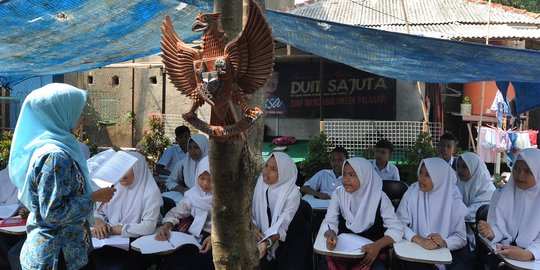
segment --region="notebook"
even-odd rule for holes
[[[21,226],[25,226],[26,224],[27,218],[23,218],[19,216],[15,217],[11,217],[0,221],[0,227],[10,227]]]
[[[149,235],[143,236],[132,242],[132,246],[139,249],[142,254],[151,254],[164,252],[176,250],[176,249],[185,245],[191,244],[196,246],[200,250],[201,246],[194,236],[187,234],[174,231],[170,231],[170,237],[168,241],[159,241],[155,239],[156,234]]]
[[[338,242],[336,247],[336,251],[352,252],[353,251],[358,250],[365,245],[373,243],[373,241],[355,234],[345,233],[343,233],[338,235]]]
[[[118,235],[112,235],[107,238],[103,239],[99,239],[94,237],[92,239],[92,243],[94,248],[97,249],[101,248],[105,246],[109,246],[122,249],[126,251],[130,250],[129,249],[129,244],[130,239],[125,237],[122,237]]]
[[[95,184],[101,188],[109,187],[117,183],[131,168],[136,162],[137,158],[123,151],[120,151],[110,155],[104,162],[103,162],[96,168],[90,168],[91,171],[89,176]],[[115,151],[113,150],[107,150],[110,151]]]

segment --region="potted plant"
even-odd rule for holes
[[[463,99],[463,103],[461,103],[461,109],[460,114],[463,115],[471,115],[472,109],[472,105],[470,102],[470,98],[467,96],[466,95]]]

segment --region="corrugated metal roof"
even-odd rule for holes
[[[405,0],[408,19],[410,25],[459,23],[466,24],[482,24],[487,23],[489,15],[491,23],[498,24],[529,24],[540,25],[540,19],[532,13],[525,14],[525,10],[506,10],[499,5],[492,5],[490,14],[490,7],[475,0]],[[312,0],[302,4],[294,6],[289,12],[297,15],[346,24],[368,26],[395,25],[405,25],[406,22],[400,0]]]
[[[410,34],[419,35],[437,38],[450,39],[484,39],[487,35],[487,29],[486,25],[453,23],[451,24],[411,25],[410,27]],[[489,31],[489,38],[515,38],[536,39],[540,39],[540,29],[529,29],[516,27],[505,25],[491,25]],[[384,26],[369,27],[372,28],[394,32],[407,33],[407,28],[403,25],[388,25]]]

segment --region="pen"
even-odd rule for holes
[[[103,207],[106,203],[104,202],[102,202],[98,208],[97,210],[98,212],[101,211]],[[111,185],[111,188],[114,188],[115,185],[113,185],[115,184]]]
[[[327,224],[328,230],[331,230],[330,226],[331,225]]]
[[[166,240],[171,244],[171,245],[174,250],[175,248],[175,247],[172,243],[172,241],[171,243],[169,239]]]

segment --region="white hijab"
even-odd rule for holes
[[[134,171],[134,182],[128,186],[123,186],[119,183],[115,187],[117,190],[111,201],[104,206],[102,210],[107,217],[110,223],[114,226],[141,222],[146,213],[160,207],[163,203],[160,191],[149,169],[145,159],[141,154],[134,152],[126,152],[138,159],[132,168]]]
[[[190,190],[186,191],[184,199],[188,201],[191,205],[191,215],[194,219],[189,229],[189,232],[196,237],[200,236],[207,219],[212,207],[212,192],[205,193],[197,182]],[[208,157],[205,157],[200,160],[198,165],[196,175],[197,178],[205,172],[210,173],[210,170]]]
[[[258,178],[254,193],[252,209],[254,220],[263,233],[270,228],[270,224],[268,220],[267,211],[266,191],[268,190],[268,194],[269,208],[271,209],[272,219],[271,221],[272,227],[280,227],[283,220],[282,214],[288,197],[295,192],[300,193],[295,183],[296,183],[298,170],[295,163],[287,154],[279,152],[275,152],[268,158],[275,157],[278,169],[278,180],[275,184],[269,185],[264,183],[262,173]],[[272,257],[275,257],[275,251],[277,250],[279,243],[275,243],[272,247],[271,251]],[[297,209],[294,210],[296,213]]]
[[[453,168],[444,160],[440,158],[426,158],[420,164],[418,170],[418,175],[420,172],[420,168],[425,164],[434,186],[433,190],[429,192],[424,192],[420,190],[418,183],[415,183],[409,188],[410,198],[408,202],[410,228],[419,235],[425,237],[432,233],[438,233],[444,238],[450,237],[452,220],[459,219],[464,219],[466,208],[459,193],[455,184],[457,179]]]
[[[18,191],[14,184],[12,183],[10,179],[8,165],[6,168],[0,171],[0,206],[2,205],[17,204],[19,201],[17,195],[18,195]]]
[[[495,220],[489,220],[493,215],[488,215],[488,223],[493,224],[498,228],[502,235],[503,243],[508,244],[515,241],[518,246],[524,248],[528,246],[537,238],[540,233],[540,216],[537,209],[540,205],[540,185],[538,185],[538,180],[540,176],[540,150],[532,148],[521,150],[517,156],[517,160],[522,160],[526,162],[530,169],[536,182],[535,186],[527,190],[523,190],[516,187],[512,175],[507,184],[501,189],[498,202],[495,209]]]
[[[359,189],[352,193],[346,192],[344,188],[338,188],[336,192],[341,208],[341,212],[346,222],[346,227],[356,233],[360,233],[371,227],[374,223],[375,217],[382,194],[382,181],[379,175],[375,172],[371,163],[367,159],[357,157],[346,160],[343,166],[344,168],[346,164],[350,164],[356,173],[360,181],[361,185]]]
[[[278,220],[285,204],[286,200],[291,192],[299,192],[295,184],[297,177],[297,167],[293,160],[286,153],[275,152],[270,157],[275,157],[278,168],[278,182],[272,185],[268,185],[264,183],[262,173],[259,177],[255,189],[253,203],[253,213],[255,220],[263,232],[267,230],[270,227],[267,215],[267,209],[266,192],[268,189],[268,195],[272,217],[271,224],[274,225],[282,222]]]
[[[463,202],[467,207],[475,202],[489,202],[496,187],[491,183],[491,176],[484,162],[480,159],[478,155],[470,152],[466,152],[459,156],[467,166],[471,174],[471,178],[467,181],[462,181],[456,173],[459,180],[456,184],[463,197]]]
[[[194,141],[200,148],[202,153],[201,158],[197,161],[193,160],[188,154],[183,161],[183,177],[185,185],[189,188],[191,188],[195,186],[197,176],[196,172],[198,164],[202,159],[208,155],[208,140],[206,136],[202,134],[196,134],[188,140],[188,147],[190,142],[190,141]]]

